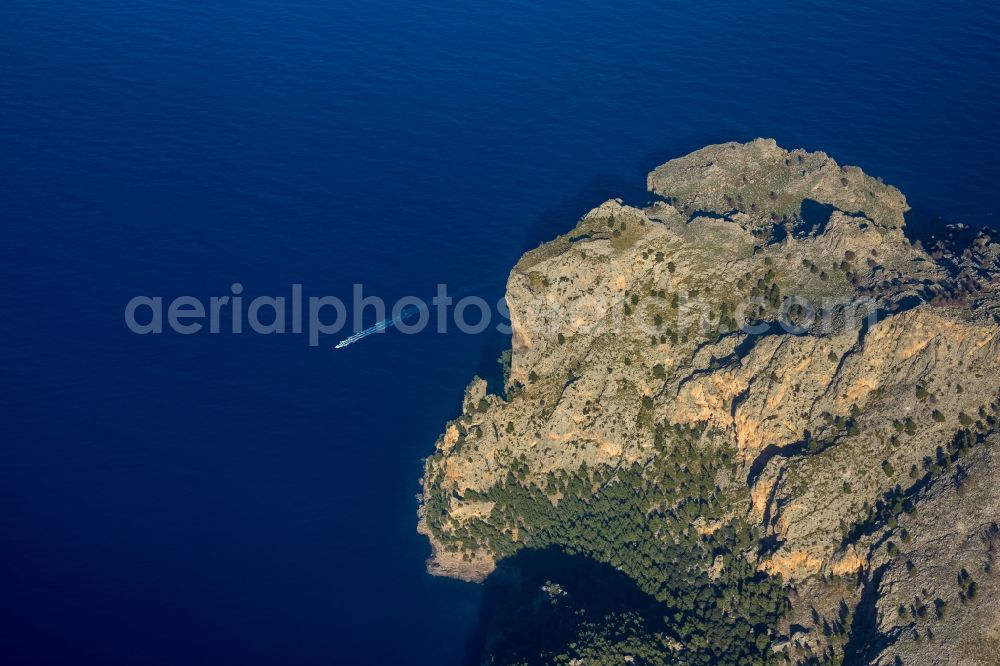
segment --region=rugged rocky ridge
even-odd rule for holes
[[[507,298],[514,332],[504,396],[490,395],[478,377],[466,390],[462,416],[447,425],[425,467],[419,529],[431,539],[431,572],[480,582],[504,559],[525,548],[564,547],[625,572],[666,609],[666,627],[656,630],[656,648],[637,662],[717,663],[707,627],[668,618],[735,615],[747,619],[734,661],[779,659],[802,663],[996,663],[1000,618],[992,560],[999,545],[996,422],[1000,401],[1000,246],[981,235],[960,254],[943,245],[927,252],[904,236],[906,200],[898,190],[820,153],[784,150],[768,139],[708,147],[654,169],[647,183],[659,200],[643,209],[610,200],[586,214],[572,231],[524,255],[509,276]],[[780,589],[781,602],[767,608],[745,608],[737,598],[759,583],[764,598]],[[605,507],[609,497],[639,516],[623,531],[623,515]]]

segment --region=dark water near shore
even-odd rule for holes
[[[1000,7],[986,3],[757,2],[388,2],[111,0],[9,0],[0,6],[0,287],[5,309],[0,354],[4,392],[0,404],[0,662],[16,664],[458,664],[478,610],[481,588],[425,575],[426,542],[413,531],[420,465],[473,373],[491,369],[505,339],[499,334],[384,334],[343,350],[309,348],[302,335],[131,335],[123,323],[123,305],[135,295],[223,295],[238,280],[249,295],[286,295],[294,282],[310,295],[350,296],[353,282],[388,299],[431,295],[437,282],[499,299],[508,271],[523,251],[569,228],[582,213],[611,196],[642,203],[645,173],[657,164],[708,143],[770,135],[787,147],[820,149],[902,188],[919,215],[993,225],[1000,144]]]

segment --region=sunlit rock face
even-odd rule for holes
[[[658,561],[661,550],[704,547],[705,541],[745,529],[753,538],[732,540],[680,565],[706,577],[704,585],[725,597],[728,572],[749,566],[781,591],[787,604],[766,629],[753,628],[751,653],[806,663],[811,659],[860,659],[881,663],[996,663],[1000,637],[994,552],[1000,544],[995,432],[1000,388],[1000,246],[982,235],[960,253],[941,247],[928,252],[904,236],[906,199],[897,189],[820,153],[781,149],[772,139],[707,147],[654,169],[647,181],[656,201],[642,208],[608,200],[582,217],[570,232],[524,255],[509,275],[507,290],[513,333],[505,392],[492,396],[478,377],[467,388],[461,416],[447,425],[425,467],[419,529],[431,539],[430,572],[482,582],[501,560],[525,549],[561,546],[617,568],[669,609],[685,602],[684,582],[653,572],[679,563]],[[620,528],[618,515],[586,513],[625,482],[640,491],[636,506],[642,528]],[[667,624],[657,649],[678,658],[701,649],[697,635]],[[571,528],[559,522],[574,511]]]

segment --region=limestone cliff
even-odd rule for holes
[[[996,415],[1000,404],[1000,247],[983,235],[959,255],[943,248],[927,252],[904,236],[905,197],[897,189],[820,153],[784,150],[769,140],[711,146],[656,168],[647,179],[656,201],[643,209],[609,200],[586,214],[570,232],[524,255],[508,277],[507,299],[514,333],[505,395],[489,395],[478,377],[467,388],[461,417],[447,425],[425,467],[419,529],[431,539],[430,571],[467,580],[483,581],[500,560],[528,547],[564,546],[625,571],[666,607],[698,613],[681,588],[703,574],[709,595],[728,595],[717,583],[727,570],[747,565],[781,589],[784,604],[763,641],[761,620],[747,620],[754,654],[765,660],[778,656],[796,662],[997,663],[1000,628],[993,557],[999,543]],[[589,512],[625,484],[643,489],[638,511],[656,526],[643,536],[591,537],[581,524],[614,534],[614,514]],[[677,557],[659,562],[659,548],[694,548],[705,548],[705,560],[680,579],[642,571],[677,565]],[[685,660],[698,651],[698,633],[668,628],[661,649]],[[642,549],[649,540],[663,541],[635,562],[615,554],[617,544]],[[715,533],[745,531],[753,538],[708,543]]]

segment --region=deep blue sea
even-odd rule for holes
[[[248,295],[285,295],[295,282],[309,295],[350,296],[353,283],[381,297],[430,296],[438,282],[496,300],[519,254],[569,228],[586,210],[613,196],[644,204],[646,171],[707,143],[767,136],[790,148],[820,149],[902,188],[919,215],[993,225],[1000,174],[1000,4],[982,2],[761,1],[631,2],[217,0],[7,0],[0,5],[0,382],[0,664],[196,665],[365,664],[459,665],[479,607],[480,587],[426,575],[427,542],[414,531],[421,464],[473,373],[490,373],[506,340],[500,333],[404,335],[395,330],[334,351],[335,336],[312,349],[302,334],[133,335],[124,324],[124,306],[133,296],[225,295],[239,281]]]

